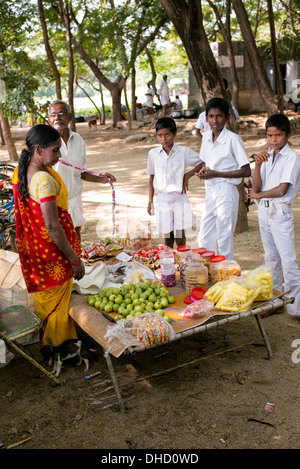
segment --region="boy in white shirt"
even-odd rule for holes
[[[250,167],[244,144],[240,136],[226,129],[225,125],[229,118],[229,104],[221,98],[213,98],[206,104],[206,118],[211,130],[204,132],[200,152],[200,159],[204,164],[197,175],[201,180],[205,180],[206,189],[204,207],[202,214],[198,243],[202,247],[225,256],[229,260],[233,260],[233,236],[237,221],[239,201],[239,193],[237,187],[244,177],[250,177]]]
[[[271,149],[270,153],[264,151],[257,154],[255,158],[255,167],[253,175],[253,185],[250,194],[251,198],[259,200],[258,213],[260,231],[265,253],[265,261],[275,263],[275,268],[273,275],[273,285],[275,289],[282,290],[283,278],[285,291],[290,289],[290,295],[295,298],[294,303],[286,306],[289,314],[300,318],[300,273],[297,262],[295,250],[293,214],[291,207],[300,185],[300,156],[288,146],[288,141],[290,134],[290,121],[284,114],[276,114],[268,118],[266,125],[266,132],[268,145]],[[276,310],[273,312],[280,312],[283,310]]]
[[[149,215],[153,215],[153,207],[154,193],[157,193],[156,208],[157,231],[164,235],[166,245],[173,248],[175,239],[177,246],[182,245],[186,243],[185,229],[193,226],[195,222],[195,218],[192,211],[186,192],[188,188],[188,181],[201,167],[198,153],[197,153],[186,147],[175,145],[174,141],[176,136],[176,123],[172,118],[166,117],[162,117],[156,123],[156,135],[161,146],[150,150],[148,157],[148,161],[146,173],[150,175],[149,180],[149,196],[148,211]],[[187,165],[194,167],[189,172],[185,173]]]

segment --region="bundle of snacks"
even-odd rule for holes
[[[220,263],[218,267],[218,281],[226,280],[230,278],[228,277],[235,276],[240,276],[241,274],[241,269],[239,265],[236,261],[232,260],[225,260],[221,262]]]
[[[214,302],[216,309],[223,311],[228,311],[241,312],[249,309],[257,298],[261,290],[261,288],[247,279],[243,278],[239,279],[233,278],[225,282],[219,282],[211,287],[205,294],[205,298]]]
[[[196,301],[191,304],[184,309],[180,315],[181,316],[185,318],[191,319],[192,318],[198,318],[206,316],[212,309],[214,305],[213,303],[207,300],[203,299]]]
[[[152,248],[151,234],[151,230],[149,225],[147,229],[147,227],[143,224],[138,222],[134,223],[133,221],[130,231],[127,234],[126,238],[122,238],[121,242],[127,250],[134,252],[142,249],[146,250]]]
[[[106,257],[109,252],[115,251],[122,250],[123,246],[120,241],[121,241],[119,237],[114,238],[106,238],[102,240],[101,239],[97,242],[95,242],[88,246],[82,248],[82,258],[83,262],[89,265]]]
[[[256,301],[267,301],[273,299],[273,264],[264,264],[251,271],[246,277],[250,280],[262,288],[259,294],[256,299]]]
[[[146,249],[142,249],[136,252],[133,256],[135,260],[136,260],[147,267],[151,268],[152,269],[158,269],[160,266],[158,251],[152,248],[147,250]]]
[[[128,323],[128,325],[130,332],[143,342],[145,346],[149,346],[161,343],[171,339],[174,335],[174,331],[172,327],[161,315],[153,313],[146,313],[137,317],[131,318]]]

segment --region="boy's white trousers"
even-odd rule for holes
[[[233,236],[235,229],[238,215],[239,197],[237,186],[231,183],[223,181],[213,185],[207,185],[205,197],[204,208],[202,213],[200,229],[198,237],[198,243],[199,247],[203,247],[225,256],[227,260],[234,260],[233,243]]]
[[[261,237],[265,253],[265,261],[275,263],[275,269],[273,275],[273,284],[274,288],[282,291],[284,282],[284,291],[291,290],[287,295],[295,298],[294,304],[287,304],[287,310],[290,315],[300,316],[300,273],[296,257],[294,237],[294,220],[291,205],[269,202],[270,206],[266,207],[263,200],[259,202],[258,209],[258,214]]]

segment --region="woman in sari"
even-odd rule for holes
[[[85,271],[84,266],[80,258],[81,252],[80,243],[69,214],[67,210],[68,194],[66,187],[59,175],[51,167],[59,160],[61,142],[59,132],[48,125],[40,124],[32,127],[26,135],[26,148],[22,150],[18,166],[13,175],[13,188],[14,194],[17,243],[22,270],[29,293],[33,293],[38,317],[42,320],[42,346],[51,345],[57,347],[67,340],[77,338],[75,325],[69,314],[69,304],[71,295],[73,279],[80,280],[84,275]]]

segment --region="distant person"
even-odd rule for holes
[[[84,169],[80,170],[65,165],[59,161],[53,168],[59,173],[67,187],[68,193],[68,210],[70,214],[79,239],[81,239],[80,233],[81,229],[85,222],[83,215],[82,197],[83,181],[106,183],[110,180],[115,183],[116,179],[113,175],[106,173],[102,176],[97,176],[89,173],[84,170],[86,163],[86,147],[83,138],[77,133],[72,131],[69,127],[71,120],[71,113],[69,105],[66,102],[57,100],[51,103],[49,109],[49,124],[59,132],[61,137],[61,159],[71,164]]]
[[[265,253],[265,263],[274,263],[273,282],[274,289],[282,290],[284,281],[284,289],[290,291],[290,295],[295,298],[293,303],[286,306],[289,314],[299,319],[300,315],[300,273],[296,257],[294,235],[294,219],[292,211],[292,205],[300,185],[300,155],[290,148],[288,141],[290,134],[290,121],[284,114],[276,114],[269,117],[266,123],[266,130],[267,142],[271,152],[263,151],[256,154],[252,188],[250,192],[250,197],[258,201],[258,217],[261,237]],[[278,309],[273,312],[283,312]]]
[[[176,106],[175,110],[178,111],[182,111],[183,107],[182,101],[181,100],[177,94],[176,97],[174,101],[176,105]]]
[[[146,94],[145,92],[146,98],[146,103],[147,109],[149,114],[154,114],[153,101],[153,100],[155,93],[155,89],[151,86],[151,82],[148,82],[147,84],[148,88]]]
[[[135,96],[136,106],[137,109],[141,109],[142,108],[142,104],[138,102],[138,98],[139,97]]]
[[[158,87],[158,91],[160,102],[162,106],[162,115],[166,117],[167,109],[167,108],[170,103],[169,89],[167,81],[167,74],[163,75],[163,79],[160,83]]]
[[[197,244],[224,256],[229,260],[234,260],[233,243],[233,237],[238,216],[239,194],[237,187],[244,177],[250,177],[250,167],[244,144],[240,136],[226,129],[226,123],[229,119],[229,103],[222,98],[213,98],[206,104],[206,119],[212,129],[204,133],[199,157],[204,164],[197,175],[200,179],[205,181],[205,198]]]
[[[185,229],[192,227],[195,223],[195,218],[186,193],[188,188],[188,181],[201,167],[198,153],[186,147],[174,144],[177,129],[175,121],[169,117],[162,117],[157,121],[155,126],[157,139],[161,145],[149,151],[147,168],[146,173],[149,174],[149,201],[147,210],[150,216],[154,214],[154,196],[155,192],[157,196],[155,207],[157,226],[158,232],[163,234],[165,244],[173,249],[174,241],[178,246],[186,243]],[[194,168],[185,174],[185,172],[187,166],[191,166]]]

